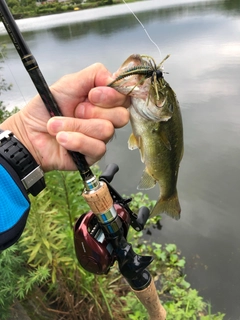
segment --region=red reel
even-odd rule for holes
[[[116,259],[112,246],[107,240],[100,224],[95,214],[91,211],[80,216],[76,223],[74,227],[74,239],[75,249],[76,255],[81,266],[86,270],[92,273],[100,275],[103,274],[107,274],[114,263]],[[130,217],[128,212],[118,204],[114,204],[114,207],[118,215],[121,219],[123,224],[124,234],[126,239],[129,228],[130,222]]]

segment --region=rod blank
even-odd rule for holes
[[[32,54],[19,29],[5,1],[6,0],[0,0],[0,17],[21,59],[24,66],[31,78],[51,117],[52,116],[63,116],[47,84],[43,76],[36,60]],[[94,175],[89,167],[85,158],[82,154],[77,152],[69,151],[69,152],[79,171],[84,181],[91,179]]]

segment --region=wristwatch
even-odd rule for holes
[[[0,157],[4,158],[15,171],[19,177],[27,192],[35,196],[41,192],[45,187],[44,173],[33,157],[23,144],[17,139],[11,131],[7,130],[0,130]]]

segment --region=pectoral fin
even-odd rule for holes
[[[143,172],[143,173],[137,188],[139,190],[147,190],[152,188],[156,185],[156,181],[147,171],[147,169],[146,168]]]
[[[128,147],[130,150],[134,150],[138,148],[139,147],[138,144],[137,140],[133,133],[131,133],[131,134],[128,141]]]
[[[140,136],[137,138],[135,137],[133,133],[131,133],[131,134],[128,141],[128,148],[131,150],[137,149],[138,148],[140,152],[141,160],[144,164],[144,152],[143,147],[142,140]]]

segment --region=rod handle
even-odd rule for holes
[[[156,288],[152,277],[151,281],[148,287],[142,290],[136,290],[132,289],[133,291],[144,306],[147,310],[150,317],[149,320],[165,320],[166,318],[166,311],[162,305],[159,299]]]
[[[94,214],[101,214],[109,210],[113,205],[113,200],[110,194],[107,186],[106,183],[101,181],[100,183],[100,187],[92,192],[93,191],[88,192],[84,191],[82,195]]]

